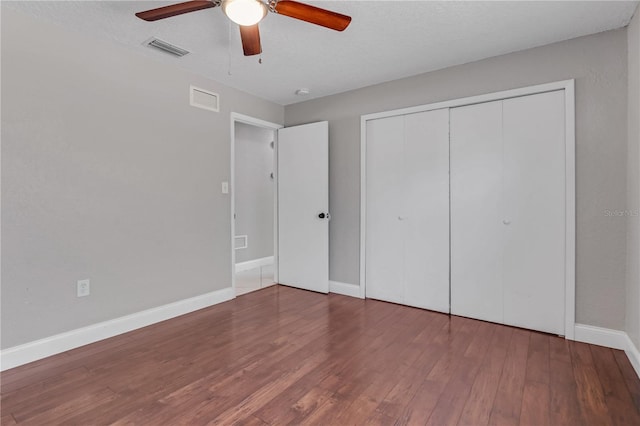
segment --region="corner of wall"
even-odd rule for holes
[[[627,136],[628,140],[627,173],[627,246],[626,269],[626,308],[625,329],[637,355],[640,347],[640,193],[640,125],[639,121],[640,113],[640,7],[638,7],[627,29],[628,67],[628,97]]]

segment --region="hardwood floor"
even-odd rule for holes
[[[1,424],[137,425],[224,424],[269,425],[296,424],[340,425],[364,424],[453,425],[515,424],[532,425],[640,425],[640,382],[623,352],[575,342],[544,334],[370,300],[365,301],[333,294],[326,296],[281,286],[273,286],[213,307],[22,366],[1,374]]]

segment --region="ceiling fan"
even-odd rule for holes
[[[331,11],[291,0],[203,0],[201,1],[189,1],[136,13],[137,17],[147,21],[154,21],[171,17],[182,14],[220,6],[227,17],[239,25],[243,48],[245,57],[262,53],[258,23],[270,12],[291,17],[338,31],[343,31],[351,23],[351,17]]]

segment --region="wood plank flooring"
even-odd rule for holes
[[[179,425],[224,424],[266,425],[303,424],[330,425],[494,425],[640,425],[640,382],[623,352],[579,343],[544,334],[372,300],[361,300],[333,294],[327,296],[281,286],[273,286],[213,307],[22,366],[1,374],[1,424],[56,425]]]

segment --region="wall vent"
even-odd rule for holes
[[[170,54],[174,56],[181,57],[186,55],[190,53],[190,52],[186,50],[159,39],[157,38],[153,38],[145,42],[147,46],[155,48]]]
[[[203,89],[196,87],[192,85],[190,88],[190,105],[196,107],[208,110],[210,111],[219,112],[219,95],[213,92]]]
[[[248,236],[246,235],[238,235],[234,237],[234,248],[235,250],[246,249],[248,246]]]

